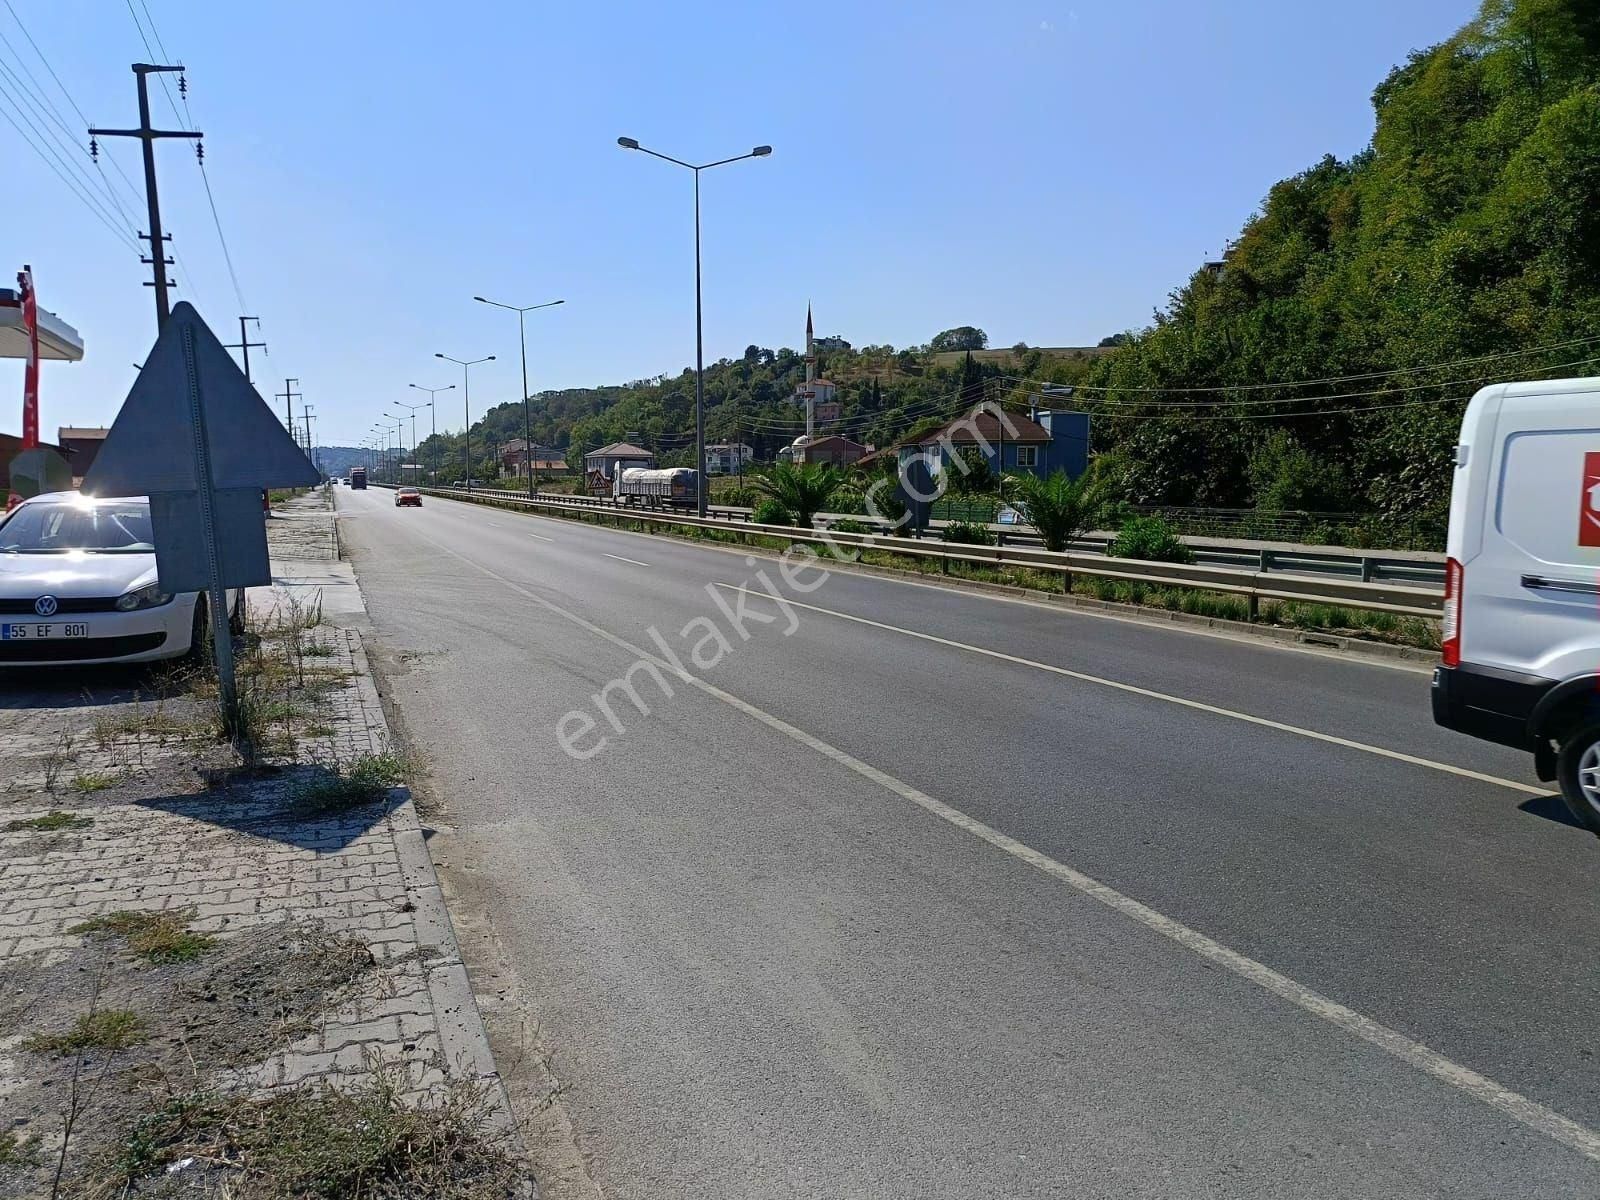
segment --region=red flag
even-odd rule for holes
[[[37,309],[31,274],[31,267],[25,265],[18,278],[24,329],[28,337],[29,347],[25,370],[22,434],[22,449],[36,448],[39,441],[38,393],[39,389],[39,355]]]

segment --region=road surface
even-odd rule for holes
[[[406,728],[431,761],[430,791],[447,800],[458,851],[448,871],[470,877],[568,1088],[560,1100],[595,1183],[607,1197],[1571,1197],[1600,1195],[1600,842],[1569,824],[1524,757],[1434,728],[1425,672],[839,571],[787,581],[769,558],[430,498],[422,510],[394,510],[389,492],[338,492],[342,523]],[[675,656],[688,676],[639,662]]]

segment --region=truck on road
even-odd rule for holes
[[[363,490],[367,489],[367,475],[365,467],[351,467],[349,477],[349,484],[352,489]]]

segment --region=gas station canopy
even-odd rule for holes
[[[83,340],[77,330],[54,314],[40,308],[37,312],[40,360],[80,362],[84,352]],[[0,288],[0,358],[22,359],[28,357],[28,339],[24,329],[20,297],[14,288]]]

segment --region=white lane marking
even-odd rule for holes
[[[1466,1095],[1599,1163],[1600,1134],[1340,1003],[965,814],[893,776],[662,659],[429,537],[416,536],[564,619],[660,669],[995,848],[1035,868],[1204,959],[1210,961]]]
[[[1144,697],[1161,701],[1454,775],[1500,786],[1537,796],[1549,795],[1547,789],[1369,744],[1159,691],[897,626],[840,611],[803,603],[786,596],[785,601],[788,605],[879,629]],[[717,581],[713,586],[757,598],[772,599],[767,593]]]
[[[649,567],[650,564],[630,558],[606,552],[602,552],[604,556],[610,558],[643,567]]]
[[[539,534],[526,531],[524,532],[528,532],[528,536],[542,541],[554,543],[555,539]]]
[[[1024,607],[1066,617],[1113,622],[1159,632],[1224,641],[1258,649],[1314,656],[1322,660],[1405,673],[1431,675],[1433,667],[1417,662],[1370,657],[1355,657],[1344,651],[1278,640],[1249,633],[1180,624],[1162,619],[1162,610],[1152,610],[1149,616],[1120,614],[961,586],[951,582],[936,582],[905,578],[882,571],[910,571],[910,567],[873,569],[872,565],[836,561],[828,564],[829,568],[857,578],[873,579],[892,584],[938,591],[946,594]],[[779,562],[777,553],[758,548],[722,546],[668,534],[643,532],[581,522],[576,523],[589,529],[631,537],[659,540],[664,536],[680,547]],[[573,520],[526,512],[537,519],[573,524]]]

